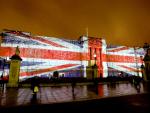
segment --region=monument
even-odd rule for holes
[[[10,59],[11,59],[10,63],[10,67],[9,80],[7,86],[8,87],[18,87],[19,79],[20,68],[20,64],[22,60],[20,56],[19,57],[20,50],[19,52],[19,48],[17,45],[15,53],[13,56],[12,55]]]

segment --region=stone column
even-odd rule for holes
[[[20,51],[19,53],[19,49],[17,45],[16,52],[10,59],[11,59],[10,64],[10,65],[9,80],[7,86],[8,87],[18,87],[19,80],[20,66],[22,60],[20,56],[19,55]]]
[[[150,49],[148,49],[146,54],[143,60],[145,64],[145,68],[144,68],[146,76],[146,81],[149,80],[150,80]]]

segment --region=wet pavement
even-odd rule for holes
[[[31,100],[32,100],[32,91],[29,87],[19,88],[5,88],[3,91],[1,87],[0,90],[0,107],[4,107],[23,106],[35,104],[47,104],[60,103],[78,101],[82,101],[86,100],[99,99],[111,97],[115,97],[128,95],[141,94],[149,93],[149,91],[146,85],[142,83],[140,85],[140,90],[137,90],[132,84],[128,83],[124,82],[126,83],[120,83],[112,84],[108,83],[95,85],[77,84],[73,90],[71,85],[63,85],[47,87],[40,87],[40,89],[37,95],[37,101],[33,103]]]

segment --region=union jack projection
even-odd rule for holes
[[[126,74],[133,75],[137,75],[137,74],[141,75],[140,66],[142,63],[142,61],[139,57],[144,55],[144,50],[140,48],[139,49],[122,46],[107,46],[105,40],[100,38],[89,37],[83,36],[78,40],[67,40],[62,38],[58,38],[42,36],[33,36],[28,33],[23,32],[19,31],[10,31],[8,32],[4,32],[1,38],[0,57],[4,58],[8,60],[15,52],[15,48],[19,45],[20,55],[22,59],[20,71],[20,79],[28,78],[34,76],[42,76],[40,77],[48,76],[52,76],[54,71],[59,71],[59,76],[70,77],[86,77],[86,70],[87,66],[92,65],[94,61],[98,68],[98,77],[101,76],[106,77],[110,75],[114,76],[118,76],[117,74],[121,72],[125,72]],[[6,75],[9,74],[8,66],[5,66],[5,71]],[[93,56],[96,55],[96,57]]]
[[[121,74],[121,72],[127,76],[135,75],[136,76],[142,76],[141,65],[143,64],[143,60],[142,60],[144,56],[145,52],[143,48],[133,47],[119,46],[115,46],[109,45],[111,46],[107,46],[107,62],[108,72],[108,76],[117,76]]]

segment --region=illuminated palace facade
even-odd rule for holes
[[[132,47],[120,46],[107,45],[105,39],[98,38],[92,37],[81,36],[79,40],[69,40],[61,38],[50,37],[42,36],[33,36],[29,33],[18,31],[9,31],[1,33],[0,50],[1,66],[3,63],[2,58],[9,62],[9,59],[15,52],[16,47],[18,46],[20,51],[20,56],[22,59],[20,70],[20,79],[29,78],[34,76],[47,77],[52,76],[54,71],[58,71],[60,77],[87,77],[88,72],[92,71],[90,67],[95,66],[97,70],[97,77],[120,76],[120,74],[127,76],[137,75],[142,76],[141,70],[142,60],[141,58],[144,56],[144,52],[143,48]],[[0,74],[4,73],[5,76],[9,74],[9,66],[4,63],[5,65],[0,67]]]

